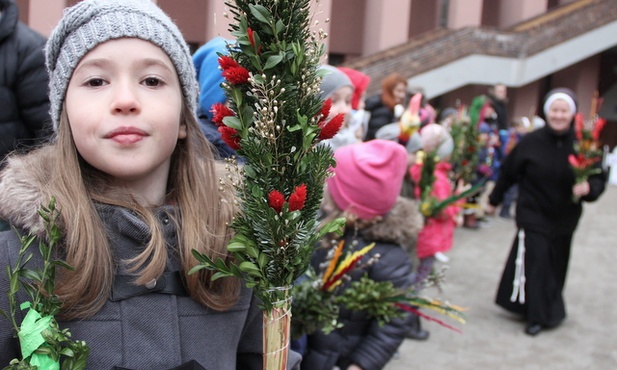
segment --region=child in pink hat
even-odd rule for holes
[[[329,179],[322,209],[325,213],[325,221],[344,216],[348,221],[342,238],[348,248],[359,250],[374,242],[375,246],[361,260],[357,266],[364,266],[350,275],[351,279],[343,284],[349,284],[365,274],[374,281],[389,281],[399,288],[409,288],[412,283],[412,264],[409,251],[421,226],[422,221],[414,201],[399,196],[407,165],[407,152],[403,146],[395,142],[375,139],[371,141],[340,147],[334,154],[337,163],[333,170],[333,176]],[[346,369],[382,369],[393,356],[404,339],[411,325],[412,315],[399,319],[395,319],[381,326],[364,312],[348,310],[341,306],[339,319],[344,326],[328,334],[318,331],[308,336],[308,346],[301,365],[304,370],[341,368]],[[315,268],[325,261],[329,248],[319,248],[313,257],[312,264]],[[324,247],[331,247],[331,236],[323,241]],[[380,256],[375,264],[367,264],[368,260]]]

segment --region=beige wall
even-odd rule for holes
[[[48,37],[55,26],[62,16],[62,11],[66,6],[66,2],[63,0],[20,0],[16,2],[20,10],[20,19],[26,23],[32,28],[38,32]]]
[[[369,0],[366,4],[365,22],[363,48],[363,54],[366,55],[404,43],[408,40],[408,32],[411,4],[411,0],[385,0],[381,1]]]

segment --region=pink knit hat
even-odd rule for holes
[[[348,211],[363,219],[369,220],[377,216],[387,214],[393,207],[400,192],[407,165],[407,152],[403,146],[393,141],[375,139],[370,141],[350,145],[339,148],[334,154],[337,164],[333,170],[334,176],[328,179],[327,183],[329,192],[339,209]]]

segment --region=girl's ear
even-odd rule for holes
[[[187,127],[186,123],[181,123],[179,127],[178,135],[178,139],[185,139],[187,136]]]

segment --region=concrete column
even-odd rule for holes
[[[480,26],[482,22],[482,16],[483,0],[449,0],[448,9],[448,28],[456,29],[471,26]]]
[[[367,55],[404,43],[408,40],[408,35],[411,5],[411,0],[394,0],[372,1],[366,1],[365,24],[364,32],[363,54]]]

